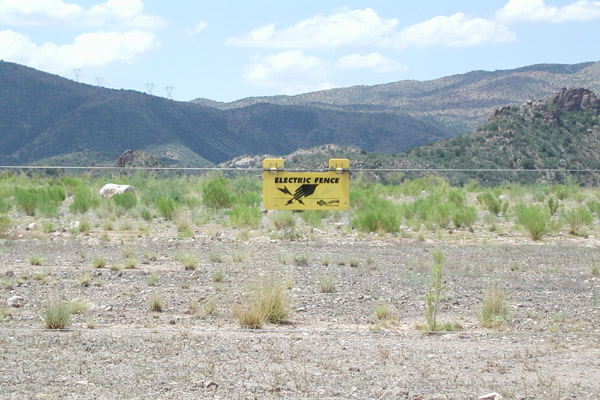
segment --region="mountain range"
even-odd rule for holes
[[[600,61],[571,65],[537,65],[512,70],[491,72],[477,71],[425,82],[403,81],[383,85],[351,87],[291,96],[280,96],[244,99],[231,103],[219,103],[207,100],[179,102],[134,91],[108,89],[79,83],[16,64],[0,61],[0,162],[4,164],[23,163],[39,163],[81,165],[112,164],[125,149],[144,150],[158,157],[167,165],[205,166],[224,162],[242,155],[272,154],[285,155],[300,149],[333,143],[343,146],[356,146],[367,152],[396,153],[473,131],[500,107],[522,104],[528,100],[548,97],[563,87],[584,87],[600,92]]]

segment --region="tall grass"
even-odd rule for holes
[[[549,228],[550,216],[540,207],[536,205],[532,205],[528,206],[521,203],[514,207],[515,218],[517,223],[522,225],[527,231],[533,240],[539,240],[548,232]]]

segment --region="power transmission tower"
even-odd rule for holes
[[[101,77],[97,77],[96,80],[97,82],[97,86],[102,86],[103,80],[103,78]]]
[[[73,70],[75,78],[75,81],[79,82],[80,72],[81,74],[81,68],[74,68]]]
[[[152,95],[153,90],[154,86],[154,83],[146,83],[147,90],[150,95]]]
[[[167,92],[167,97],[168,99],[172,99],[172,92],[174,88],[173,86],[166,86],[165,88]]]

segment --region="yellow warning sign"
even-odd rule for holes
[[[268,209],[291,210],[347,210],[349,206],[350,163],[348,159],[329,159],[329,172],[285,172],[283,159],[278,159],[264,159],[263,164],[263,208]]]

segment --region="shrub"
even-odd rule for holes
[[[322,222],[323,218],[327,215],[327,211],[313,210],[305,210],[300,215],[307,225],[317,228],[322,226]]]
[[[246,300],[246,304],[238,304],[233,311],[238,322],[241,326],[253,329],[261,328],[266,323],[284,323],[289,316],[290,312],[286,293],[282,284],[270,284],[262,283]]]
[[[547,204],[550,214],[550,215],[554,215],[557,213],[559,206],[559,201],[555,198],[552,196],[547,199]]]
[[[0,197],[0,214],[6,214],[11,210],[12,206],[8,198],[6,198]]]
[[[477,211],[474,207],[466,206],[459,206],[454,212],[452,216],[452,220],[454,225],[458,228],[462,226],[466,228],[471,229],[473,225],[477,218]]]
[[[505,214],[509,204],[507,200],[501,200],[499,196],[497,196],[489,191],[480,194],[476,197],[477,201],[483,206],[490,212],[495,215],[497,215],[501,213]]]
[[[279,230],[292,229],[296,226],[296,219],[292,211],[282,210],[284,211],[278,211],[273,214],[271,218],[271,222],[275,229]]]
[[[452,211],[455,206],[449,203],[443,203],[439,204],[434,208],[430,218],[434,225],[441,229],[446,229],[450,223]]]
[[[75,187],[73,201],[69,207],[70,211],[73,213],[78,213],[82,214],[86,212],[91,208],[97,207],[99,203],[99,199],[91,194],[91,190],[87,187],[81,186],[76,188]]]
[[[150,222],[152,219],[152,215],[150,211],[146,208],[143,208],[140,213],[142,219],[148,222]]]
[[[176,205],[174,199],[160,196],[156,198],[155,203],[157,210],[161,216],[168,220],[173,219],[176,209]]]
[[[116,205],[121,207],[127,210],[131,209],[137,205],[137,198],[134,193],[128,192],[124,192],[126,193],[120,193],[113,196],[113,199]]]
[[[228,184],[228,180],[220,176],[211,178],[203,187],[202,192],[202,200],[204,205],[208,208],[214,209],[229,208],[233,204],[234,198]]]
[[[521,224],[528,232],[530,236],[533,240],[540,240],[544,234],[548,233],[548,226],[550,217],[544,211],[541,207],[534,205],[527,206],[523,204],[519,204],[514,209],[517,223]]]
[[[42,262],[41,257],[40,257],[36,255],[31,257],[30,256],[29,261],[30,265],[38,266],[42,265]]]
[[[104,257],[102,256],[98,256],[94,258],[92,262],[92,266],[95,268],[104,268],[106,265],[106,261]]]
[[[575,209],[571,210],[564,213],[564,217],[565,221],[571,226],[570,233],[574,235],[579,235],[583,234],[582,229],[585,225],[588,225],[592,223],[593,218],[590,212],[585,206],[580,206]]]
[[[322,293],[332,293],[335,291],[335,287],[337,283],[336,279],[330,275],[324,275],[320,277],[319,278],[319,291]]]
[[[64,329],[70,324],[72,311],[72,307],[70,303],[57,300],[53,300],[47,303],[42,313],[42,320],[46,329]]]
[[[149,303],[149,307],[152,312],[162,312],[164,308],[163,302],[163,298],[162,297],[157,295],[153,295],[150,300]]]
[[[505,302],[503,293],[494,285],[487,289],[484,295],[482,307],[480,314],[478,316],[481,324],[485,327],[498,327],[505,324],[508,319],[508,308]]]
[[[434,259],[434,263],[431,268],[430,273],[431,275],[429,289],[426,295],[426,302],[425,315],[428,331],[437,331],[440,327],[438,323],[437,318],[439,312],[443,288],[443,282],[442,278],[443,274],[443,255],[440,249],[433,249],[432,254]]]
[[[17,207],[27,215],[29,216],[33,216],[38,205],[40,200],[39,191],[36,189],[28,189],[16,188],[14,194],[14,199]]]
[[[367,206],[355,210],[354,217],[352,221],[352,225],[359,230],[363,232],[393,233],[398,231],[400,227],[400,216],[397,207],[389,200],[377,197],[372,197]]]
[[[157,273],[153,272],[148,276],[147,283],[148,286],[156,286],[159,282],[159,276]]]
[[[248,206],[239,204],[234,206],[232,210],[228,212],[230,223],[233,227],[240,228],[248,227],[249,228],[256,228],[259,226],[261,218],[261,212],[258,206]]]
[[[0,215],[0,237],[5,235],[12,223],[12,221],[6,216]]]
[[[177,258],[183,266],[185,270],[193,270],[197,269],[199,262],[198,257],[192,254],[188,253],[181,253],[177,255]]]

